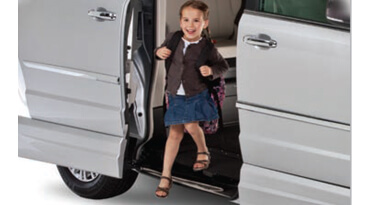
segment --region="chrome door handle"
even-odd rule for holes
[[[252,36],[248,35],[243,37],[243,42],[247,44],[253,45],[254,46],[258,46],[268,48],[276,48],[277,46],[277,41],[270,39],[265,39],[258,36]],[[264,37],[267,35],[263,35]]]
[[[99,9],[95,10],[92,9],[88,11],[88,16],[92,17],[97,20],[99,20],[114,21],[116,18],[116,14],[112,12],[106,11],[106,10],[102,8],[97,8]]]

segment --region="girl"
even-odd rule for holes
[[[226,62],[214,47],[209,56],[209,65],[204,65],[199,68],[194,67],[202,49],[206,44],[208,32],[206,30],[208,26],[209,22],[208,18],[209,14],[208,7],[203,1],[191,0],[183,4],[180,9],[180,25],[181,29],[184,34],[177,47],[174,51],[169,50],[166,46],[174,33],[169,34],[163,44],[155,50],[156,57],[164,60],[170,57],[173,52],[171,64],[167,74],[167,87],[166,92],[168,96],[169,106],[165,115],[165,126],[170,126],[169,136],[166,143],[163,168],[161,180],[156,192],[156,196],[164,198],[168,196],[172,183],[171,169],[178,152],[180,143],[184,135],[184,128],[191,135],[197,146],[197,159],[193,166],[193,171],[200,171],[208,168],[210,163],[211,158],[206,145],[204,133],[198,122],[201,121],[209,121],[219,118],[217,110],[208,92],[206,80],[213,80],[219,78],[223,73],[227,71],[228,67]]]

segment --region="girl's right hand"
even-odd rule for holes
[[[171,49],[170,51],[167,47],[163,47],[159,49],[158,49],[156,53],[157,56],[163,60],[167,59],[171,54]]]

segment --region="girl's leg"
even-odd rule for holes
[[[207,148],[204,134],[202,128],[200,127],[198,122],[190,122],[192,123],[187,123],[185,124],[185,128],[192,137],[197,147],[197,152],[208,152],[208,148]],[[199,154],[198,156],[197,154],[197,160],[209,160],[209,158],[208,156],[203,154]],[[195,163],[194,166],[194,168],[202,168],[206,166],[202,163]]]
[[[185,125],[182,124],[178,125],[172,125],[170,126],[170,130],[168,138],[166,142],[164,160],[163,167],[162,176],[170,177],[171,179],[171,173],[172,167],[178,152],[180,143],[182,141],[184,134],[184,126]],[[168,180],[162,179],[160,182],[159,187],[167,188],[168,187],[170,182]],[[168,195],[165,192],[161,191],[156,191],[157,196],[164,196]]]

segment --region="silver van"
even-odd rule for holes
[[[174,182],[225,197],[236,203],[260,205],[313,204],[350,204],[351,192],[351,91],[350,46],[350,0],[203,0],[210,6],[210,25],[211,35],[219,51],[228,61],[230,68],[226,76],[226,96],[223,108],[223,128],[216,134],[206,136],[207,144],[212,154],[211,168],[199,173],[194,173],[191,168],[195,158],[196,148],[190,136],[185,136],[173,169]],[[163,120],[165,70],[163,61],[155,60],[153,51],[164,39],[167,33],[179,29],[179,16],[178,11],[184,0],[88,0],[18,0],[19,93],[29,114],[18,115],[18,153],[20,157],[56,164],[62,178],[71,190],[82,197],[97,199],[112,197],[126,192],[135,183],[138,173],[159,177],[162,169],[164,147],[167,133]]]

